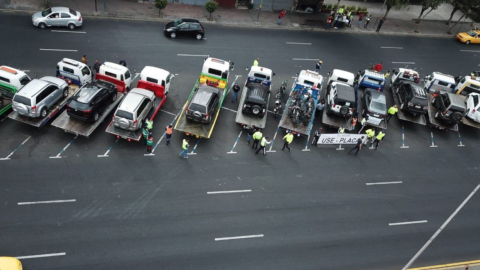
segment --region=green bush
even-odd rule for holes
[[[349,6],[345,9],[348,11],[355,11],[356,10],[356,6],[352,5],[353,6]]]
[[[211,1],[206,2],[204,6],[204,7],[207,11],[208,13],[209,11],[210,16],[209,20],[212,20],[212,13],[216,11],[218,7],[218,3],[215,1],[211,0]]]
[[[332,10],[333,8],[333,4],[328,4],[326,7],[327,10]]]
[[[168,1],[166,0],[155,0],[154,5],[155,3],[155,7],[159,9],[159,15],[161,14],[161,10],[165,8],[166,8],[166,5],[167,7]]]
[[[340,9],[341,8],[345,9],[345,5],[340,5]]]

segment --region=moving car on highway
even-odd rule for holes
[[[470,31],[457,34],[456,38],[461,42],[468,45],[468,44],[472,43],[476,44],[480,43],[480,41],[479,37],[480,31],[476,30],[470,30]]]
[[[178,20],[167,23],[164,29],[164,34],[170,38],[183,37],[193,37],[199,40],[204,39],[205,31],[203,25],[199,21],[195,19],[178,19]]]
[[[83,20],[80,12],[64,7],[52,7],[43,11],[34,13],[32,16],[32,21],[33,25],[43,29],[54,26],[55,27],[67,27],[72,30],[83,25]]]

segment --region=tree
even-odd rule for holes
[[[465,3],[468,3],[468,5],[461,5],[460,10],[463,14],[447,32],[449,34],[451,34],[451,30],[465,17],[473,19],[471,20],[479,19],[478,12],[480,8],[480,0],[465,0],[464,4]]]
[[[218,7],[218,3],[216,1],[211,0],[207,2],[206,2],[204,6],[207,11],[210,15],[209,20],[212,20],[212,13],[216,11]]]
[[[420,24],[423,19],[432,11],[437,9],[438,8],[440,4],[441,4],[446,1],[444,0],[422,0],[422,5],[421,12],[417,20],[417,24]],[[428,10],[429,10],[426,15],[422,18],[423,13]]]
[[[154,5],[155,3],[155,7],[159,9],[159,17],[161,14],[161,10],[165,8],[166,8],[167,4],[168,4],[168,0],[155,0]]]
[[[448,3],[450,3],[453,7],[452,11],[448,20],[446,23],[446,25],[450,25],[449,24],[453,18],[454,14],[459,10],[460,10],[461,7],[465,5],[465,0],[449,0]]]
[[[406,6],[409,2],[409,0],[387,0],[386,3],[386,12],[384,16],[382,17],[386,18],[388,14],[392,7],[395,7],[395,10],[398,10]]]

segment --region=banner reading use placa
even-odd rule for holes
[[[363,135],[364,139],[363,140],[365,141],[367,137],[366,134],[339,134],[335,133],[333,134],[321,134],[321,135],[318,141],[318,144],[356,144],[359,138],[360,139]]]

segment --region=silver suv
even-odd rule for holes
[[[40,79],[35,79],[31,81],[18,92],[14,95],[12,104],[13,110],[22,115],[33,118],[42,117],[42,118],[46,117],[49,109],[57,102],[61,99],[68,97],[69,89],[68,85],[65,81],[55,77],[47,76]]]
[[[129,92],[120,105],[117,109],[114,115],[114,125],[121,128],[125,130],[129,130],[133,131],[137,130],[143,126],[143,123],[148,116],[149,111],[152,109],[155,99],[155,95],[152,91],[136,88],[134,88]]]
[[[72,30],[76,28],[82,26],[83,22],[80,12],[64,7],[53,7],[47,9],[43,11],[34,13],[32,17],[32,22],[34,26],[37,26],[42,29],[53,26],[58,27],[67,27]]]

